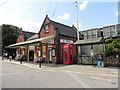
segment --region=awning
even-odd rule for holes
[[[25,45],[30,44],[38,43],[45,40],[49,40],[55,37],[53,34],[52,36],[44,37],[45,38],[40,38],[32,40],[19,43],[17,43],[7,46],[10,47],[21,46]]]
[[[81,40],[77,40],[74,44],[82,45],[93,44],[99,44],[103,43],[103,38],[101,37],[99,38],[94,38]]]

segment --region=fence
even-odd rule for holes
[[[98,59],[98,57],[93,57],[93,58],[90,56],[83,55],[82,58],[80,55],[78,59],[79,59],[79,63],[87,65],[97,65]],[[116,58],[110,57],[104,57],[104,61],[103,59],[104,63],[104,65],[107,66],[118,66],[116,67],[120,66],[120,57]]]
[[[107,66],[120,66],[120,57],[117,58],[113,57],[106,57],[105,60],[107,64]]]

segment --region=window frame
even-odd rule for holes
[[[45,25],[44,29],[44,33],[48,33],[49,31],[49,25],[47,25],[49,24]]]

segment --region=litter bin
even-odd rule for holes
[[[12,56],[9,56],[9,60],[11,61],[12,60]]]
[[[41,68],[42,57],[39,57],[39,68]]]

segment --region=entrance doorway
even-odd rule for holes
[[[29,61],[34,61],[34,51],[29,51]]]
[[[49,61],[51,64],[52,60],[52,50],[50,48],[49,53]]]

